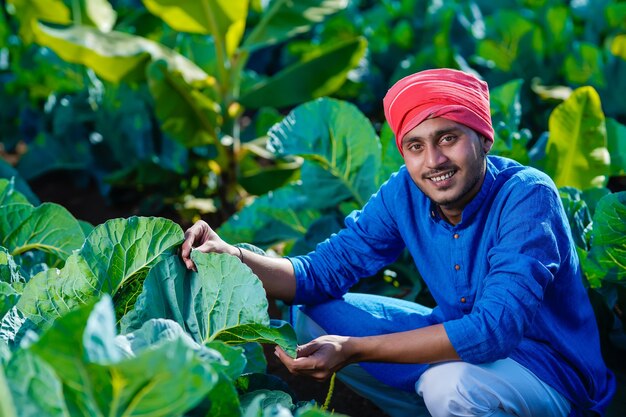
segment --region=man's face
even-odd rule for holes
[[[415,184],[433,201],[440,206],[445,215],[458,215],[480,189],[486,168],[485,154],[490,150],[492,142],[479,135],[470,128],[462,124],[442,118],[434,118],[426,120],[406,134],[402,140],[402,148],[406,166]]]

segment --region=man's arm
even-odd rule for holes
[[[293,267],[289,259],[267,257],[229,244],[222,240],[212,228],[202,220],[197,222],[185,232],[184,241],[181,247],[181,256],[188,269],[197,270],[191,258],[192,249],[199,250],[203,252],[224,253],[239,257],[261,280],[268,296],[290,302],[295,296],[296,281]]]
[[[433,363],[460,359],[453,347],[442,324],[438,324],[410,331],[368,337],[324,336],[320,337],[304,345],[298,347],[297,358],[290,358],[279,346],[275,348],[275,353],[291,373],[308,376],[318,380],[323,380],[331,376],[335,372],[351,363],[367,361],[378,362],[403,363]]]

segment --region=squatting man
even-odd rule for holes
[[[383,101],[385,115],[405,162],[369,200],[364,207],[345,218],[345,227],[304,256],[278,258],[264,256],[227,244],[202,220],[187,229],[180,254],[189,269],[195,268],[190,256],[192,248],[204,252],[225,253],[240,257],[261,280],[268,295],[289,303],[300,346],[294,359],[278,347],[274,352],[291,373],[323,380],[336,373],[348,386],[371,400],[392,416],[563,416],[602,415],[615,391],[614,377],[602,360],[595,318],[584,285],[567,218],[554,183],[542,172],[505,158],[488,155],[494,140],[487,84],[472,74],[450,69],[432,69],[409,75],[391,86]],[[347,292],[360,278],[370,276],[394,261],[407,248],[438,306],[432,309],[404,300]]]

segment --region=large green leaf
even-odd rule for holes
[[[580,189],[605,186],[608,180],[610,164],[610,158],[607,147],[605,120],[598,94],[592,87],[580,87],[569,98],[554,109],[549,120],[549,137],[546,149],[546,163],[545,170],[554,180],[557,186],[570,186]]]
[[[9,383],[12,398],[17,414],[22,417],[65,417],[69,415],[64,399],[63,391],[61,382],[50,365],[28,350],[18,350],[12,357],[6,368],[6,377]],[[7,397],[2,396],[3,403]]]
[[[113,295],[130,280],[138,276],[145,276],[150,268],[164,258],[176,252],[178,246],[183,240],[183,232],[179,225],[170,220],[161,218],[131,217],[127,219],[112,219],[97,227],[90,233],[81,249],[80,254],[85,260],[94,276],[98,278],[99,283],[98,289]]]
[[[364,38],[357,38],[327,46],[323,46],[314,54],[307,56],[304,60],[289,67],[251,87],[241,95],[241,102],[246,106],[256,108],[265,106],[284,107],[301,103],[316,98],[332,94],[342,86],[346,79],[349,71],[357,66],[364,55],[367,47],[367,43]]]
[[[354,105],[336,100],[324,98],[297,107],[281,122],[272,127],[269,132],[269,148],[279,156],[290,155],[301,155],[307,162],[302,168],[302,184],[311,204],[319,208],[332,207],[345,200],[351,200],[362,206],[377,189],[377,177],[381,164],[381,147],[380,142],[370,122]]]
[[[78,412],[82,415],[170,416],[181,415],[200,401],[217,382],[218,374],[207,361],[181,338],[160,341],[146,349],[135,353],[135,357],[125,358],[115,344],[115,318],[110,298],[104,297],[99,303],[91,303],[69,313],[57,321],[30,349],[50,365],[62,381],[64,394],[71,414]]]
[[[144,282],[144,290],[138,299],[134,310],[124,317],[122,324],[123,332],[135,329],[149,319],[160,317],[172,319],[177,322],[199,343],[205,343],[224,338],[226,342],[241,342],[254,341],[269,343],[278,343],[291,352],[295,351],[295,334],[290,338],[285,331],[270,329],[267,300],[261,282],[248,267],[243,264],[235,257],[226,254],[204,253],[193,251],[192,258],[199,272],[188,271],[178,256],[172,256],[162,261],[152,269]]]
[[[150,218],[132,217],[128,219],[114,219],[96,227],[90,234],[79,251],[68,258],[64,267],[59,270],[55,268],[41,272],[33,277],[25,287],[17,306],[19,310],[36,324],[46,327],[59,317],[76,307],[86,303],[103,292],[115,295],[119,292],[123,295],[126,287],[135,288],[132,284],[136,281],[140,283],[150,268],[164,257],[173,254],[183,239],[182,229],[172,221],[161,218]],[[123,300],[133,295],[127,295]]]
[[[224,47],[227,54],[231,56],[236,50],[244,33],[249,0],[142,0],[148,9],[162,19],[175,30],[190,33],[209,34],[213,36],[218,47]]]
[[[130,80],[145,80],[145,67],[152,60],[165,60],[171,72],[179,72],[186,82],[207,79],[207,74],[192,62],[176,52],[158,43],[142,37],[115,31],[108,33],[103,33],[94,28],[83,26],[72,26],[64,29],[54,28],[40,23],[35,26],[36,30],[36,39],[38,43],[51,49],[62,58],[69,62],[85,65],[94,70],[98,75],[107,80],[116,83],[123,79]]]
[[[623,284],[626,280],[626,221],[626,191],[606,195],[598,203],[593,218],[593,228],[591,236],[591,249],[583,265],[584,270],[592,286],[599,286],[601,281],[616,282]]]
[[[226,240],[232,242],[246,242],[264,248],[269,247],[279,242],[301,239],[305,236],[311,225],[321,215],[318,211],[306,208],[308,200],[303,191],[303,187],[297,184],[293,184],[281,188],[255,199],[253,203],[245,207],[219,227],[219,234]]]
[[[313,24],[321,22],[328,16],[346,8],[348,0],[301,0],[297,1],[287,0],[271,0],[263,13],[261,19],[244,42],[242,47],[251,51],[267,45],[278,43],[294,36],[308,31]]]
[[[168,70],[168,64],[164,61],[156,61],[149,65],[147,73],[149,87],[155,102],[155,109],[163,130],[180,143],[187,147],[201,146],[209,144],[221,146],[217,140],[218,128],[222,123],[220,106],[200,91],[189,85],[179,73],[173,73]]]
[[[611,176],[615,176],[626,175],[626,126],[611,118],[606,118],[607,142],[611,160]]]
[[[8,249],[13,256],[32,250],[37,250],[51,254],[64,261],[72,252],[80,247],[85,239],[81,226],[75,218],[62,206],[52,203],[45,203],[35,208],[29,204],[11,204],[3,207],[0,213],[0,244]]]

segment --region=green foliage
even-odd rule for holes
[[[610,161],[610,156],[607,147],[605,120],[598,94],[592,87],[582,87],[574,92],[571,97],[555,108],[550,117],[550,135],[546,150],[547,163],[545,168],[547,173],[553,178],[557,186],[570,186],[582,189],[605,186],[608,180]]]

